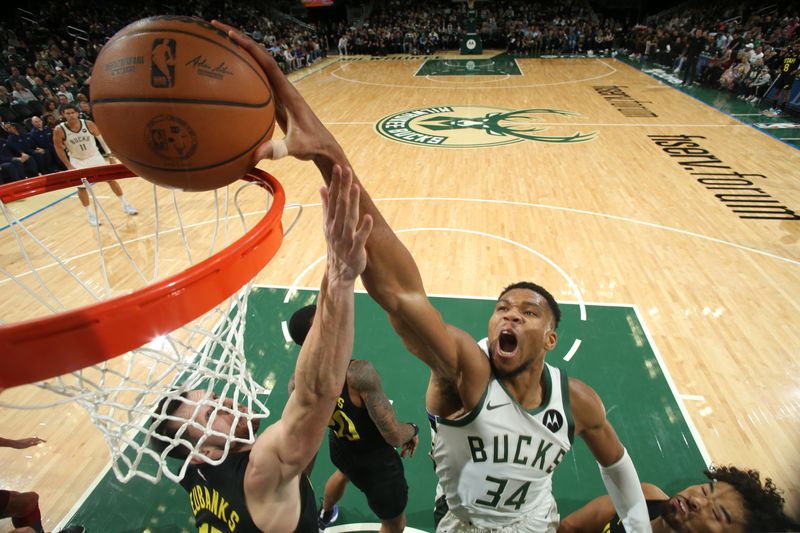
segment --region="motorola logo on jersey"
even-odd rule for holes
[[[176,41],[172,39],[159,38],[153,40],[151,50],[151,86],[158,88],[172,88],[175,84],[175,69],[176,47]]]
[[[543,423],[551,432],[556,433],[563,425],[563,419],[562,415],[556,409],[551,409],[546,411],[543,417]]]
[[[552,143],[572,143],[589,141],[597,137],[597,132],[581,132],[574,123],[577,114],[571,111],[547,108],[513,109],[473,105],[451,105],[407,110],[384,117],[375,126],[378,133],[395,141],[422,146],[433,146],[447,148],[474,148],[505,145],[528,141]]]

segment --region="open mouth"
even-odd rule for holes
[[[676,514],[683,515],[687,515],[689,510],[688,505],[685,499],[679,496],[677,496],[672,499],[672,503],[676,511]]]
[[[509,330],[505,330],[500,333],[498,340],[498,354],[502,357],[513,357],[516,353],[518,342],[514,333]]]

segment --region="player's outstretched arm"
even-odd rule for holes
[[[631,459],[605,415],[605,409],[601,400],[593,389],[578,379],[569,378],[569,398],[575,424],[575,431],[586,443],[598,463],[603,481],[616,510],[628,533],[651,533],[651,527],[647,507],[636,470]]]
[[[371,297],[387,311],[394,326],[409,349],[437,373],[451,380],[461,380],[464,373],[471,375],[473,361],[463,362],[465,351],[474,357],[465,358],[478,360],[479,373],[484,371],[479,351],[467,334],[446,325],[427,298],[418,268],[413,258],[386,222],[362,186],[360,204],[362,214],[369,214],[374,221],[374,228],[367,243],[368,265],[361,278]],[[287,136],[282,140],[271,140],[257,149],[253,164],[264,158],[273,159],[288,155],[304,160],[312,160],[319,169],[325,181],[329,182],[333,165],[349,165],[342,148],[313,112],[303,98],[288,80],[265,48],[231,27],[213,20],[215,26],[228,33],[231,38],[250,53],[262,67],[270,82],[276,102],[276,119]]]
[[[348,385],[357,391],[364,403],[371,419],[375,424],[386,442],[395,448],[400,447],[414,440],[417,436],[417,429],[409,423],[401,423],[397,420],[393,407],[383,390],[380,378],[370,361],[357,360],[352,362],[348,368],[347,377]]]
[[[296,479],[312,459],[320,445],[329,419],[342,388],[353,347],[354,325],[354,284],[367,262],[365,243],[372,227],[370,216],[358,217],[358,187],[353,184],[351,175],[338,167],[334,170],[331,185],[321,191],[325,234],[327,245],[327,265],[312,326],[299,354],[295,370],[295,389],[289,398],[279,421],[268,428],[257,440],[252,449],[244,483],[248,506],[261,528],[270,531],[296,525],[296,516],[273,512],[277,509],[291,510],[300,506]],[[281,523],[281,519],[295,522],[291,524]]]

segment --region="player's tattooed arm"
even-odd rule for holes
[[[386,441],[393,447],[399,447],[411,440],[415,435],[416,430],[410,424],[398,422],[391,404],[383,390],[380,378],[372,364],[367,361],[356,360],[352,362],[348,370],[347,379],[348,384],[357,390],[364,402],[370,416]]]

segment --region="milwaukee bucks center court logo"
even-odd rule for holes
[[[564,110],[545,108],[522,109],[516,110],[484,106],[458,105],[412,109],[385,117],[376,124],[376,130],[382,135],[396,141],[410,144],[451,148],[483,147],[505,145],[528,141],[555,143],[572,143],[589,141],[596,137],[597,132],[582,132],[571,122],[575,122],[576,113]]]

